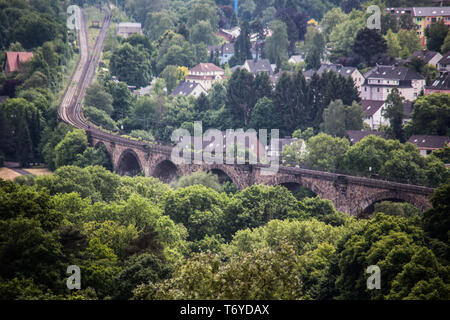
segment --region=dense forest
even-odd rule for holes
[[[308,197],[297,200],[287,188],[256,185],[234,194],[224,192],[214,175],[189,177],[170,187],[153,178],[137,177],[121,177],[98,166],[82,169],[74,165],[58,168],[52,176],[19,179],[19,184],[0,180],[0,261],[8,261],[0,266],[0,298],[5,299],[450,299],[448,240],[450,184],[438,188],[432,198],[433,208],[422,213],[408,204],[384,202],[377,204],[370,219],[357,219],[336,211],[329,200]],[[366,290],[365,268],[370,265],[378,265],[383,272],[381,290]],[[69,292],[65,285],[67,266],[74,264],[81,268],[82,289]]]
[[[231,0],[72,0],[0,0],[0,59],[3,67],[7,51],[33,51],[33,58],[15,73],[0,75],[0,129],[0,168],[4,161],[17,161],[24,167],[43,162],[53,174],[45,176],[21,176],[10,182],[0,178],[0,299],[140,300],[169,299],[220,299],[385,300],[450,299],[450,197],[450,147],[444,147],[423,158],[415,144],[404,143],[412,134],[450,135],[450,93],[421,94],[414,103],[410,122],[403,123],[403,99],[395,89],[387,99],[389,125],[379,128],[388,139],[371,135],[354,144],[346,137],[346,130],[367,130],[358,91],[352,79],[330,71],[305,79],[305,71],[318,68],[324,60],[357,68],[363,74],[377,64],[388,64],[397,59],[405,59],[422,47],[409,18],[398,19],[383,9],[380,32],[366,29],[367,7],[374,3],[382,8],[431,4],[425,0],[240,0],[237,14]],[[86,132],[57,121],[57,108],[79,56],[76,34],[66,30],[66,8],[70,4],[112,13],[112,22],[95,80],[88,88],[83,103],[83,114],[90,123],[111,133],[151,144],[170,145],[172,132],[179,127],[193,132],[194,122],[201,121],[205,132],[208,128],[280,129],[280,137],[289,136],[298,140],[282,149],[283,165],[407,183],[436,188],[430,199],[432,207],[424,212],[407,203],[383,201],[355,217],[336,210],[331,201],[319,197],[306,187],[294,190],[281,186],[254,185],[240,191],[230,182],[222,183],[215,174],[199,172],[165,183],[141,173],[134,177],[122,177],[114,173],[111,159],[105,147],[93,148]],[[223,67],[227,80],[213,84],[209,92],[198,97],[172,96],[171,92],[186,76],[189,69],[204,61]],[[276,66],[276,82],[265,73],[254,74],[237,67],[252,55],[250,37],[255,34],[263,57]],[[206,47],[225,43],[216,31],[240,26],[241,33],[235,41],[235,56],[222,66],[215,52],[209,55]],[[443,53],[450,50],[450,32],[437,23],[426,31],[428,49]],[[436,68],[419,59],[404,64],[432,84],[439,75]],[[121,38],[115,35],[115,24],[126,21],[141,22],[144,34]],[[69,290],[66,285],[68,265],[78,265],[81,270],[81,290]],[[380,290],[367,290],[367,266],[378,265],[382,273]],[[296,64],[288,63],[289,56],[304,53],[306,61]],[[140,97],[130,90],[150,86],[150,94]],[[265,28],[273,32],[267,38]]]

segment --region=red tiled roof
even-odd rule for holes
[[[189,70],[192,72],[224,72],[224,70],[222,68],[218,67],[212,63],[201,63],[191,69]]]
[[[6,52],[7,58],[6,62],[5,69],[7,72],[11,72],[18,71],[20,68],[20,64],[21,64],[29,60],[33,57],[33,53],[31,52]]]

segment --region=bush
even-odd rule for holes
[[[84,115],[95,123],[100,125],[105,128],[110,130],[117,131],[119,130],[116,123],[115,122],[105,111],[97,109],[96,108],[87,106],[88,107],[84,107],[83,111]]]

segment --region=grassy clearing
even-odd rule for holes
[[[13,170],[5,167],[1,167],[0,170],[0,178],[4,179],[5,180],[13,180],[17,177],[22,175]]]
[[[88,30],[88,44],[90,52],[92,52],[94,46],[98,35],[100,31],[102,21],[103,21],[104,16],[104,12],[95,7],[88,7],[84,9],[86,17]],[[92,25],[94,21],[99,23],[99,27],[97,28],[92,26]]]

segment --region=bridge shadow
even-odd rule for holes
[[[155,168],[152,175],[154,177],[165,183],[169,183],[177,179],[178,175],[178,169],[174,163],[169,160],[164,160],[158,164]]]
[[[134,176],[138,174],[143,171],[137,155],[133,150],[129,149],[122,153],[118,161],[118,167],[116,171],[119,175],[124,176]]]
[[[287,182],[283,183],[277,184],[284,187],[288,189],[294,196],[297,200],[301,200],[301,199],[309,197],[315,197],[318,195],[315,193],[310,189],[304,186],[299,183],[291,182]]]

